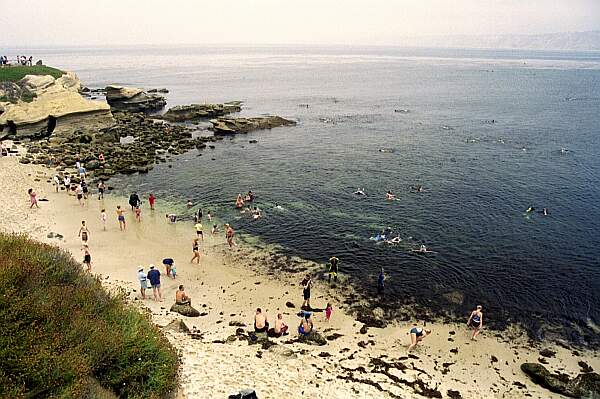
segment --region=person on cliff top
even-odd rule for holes
[[[419,327],[413,327],[409,332],[411,340],[411,343],[407,349],[407,352],[409,352],[420,342],[424,340],[424,338],[431,334],[432,331],[430,329],[426,329]]]
[[[193,250],[193,257],[190,261],[190,263],[193,263],[195,259],[196,261],[196,263],[199,264],[200,260],[199,241],[198,238],[194,238],[192,242]]]
[[[335,283],[336,281],[337,283],[340,260],[337,257],[333,256],[329,259],[328,268],[328,283],[331,284],[332,275]]]
[[[100,180],[100,181],[97,186],[98,190],[98,200],[104,199],[104,194],[106,187],[106,186],[103,180]]]
[[[148,287],[147,276],[144,270],[143,266],[139,265],[141,266],[138,266],[138,272],[137,276],[140,283],[140,291],[142,299],[146,299],[145,290],[149,288]]]
[[[154,205],[156,200],[156,198],[153,193],[151,193],[148,199],[150,207],[150,208],[153,212],[154,209]]]
[[[162,301],[162,294],[160,288],[161,284],[160,279],[160,273],[152,263],[149,267],[150,269],[147,274],[147,277],[150,282],[153,291],[154,301]]]
[[[185,290],[183,285],[179,285],[178,289],[176,292],[176,304],[181,305],[190,305],[191,307],[191,297],[186,294]]]
[[[31,188],[28,191],[28,192],[30,199],[30,209],[34,207],[32,206],[36,206],[36,208],[39,208],[36,192]]]
[[[467,326],[469,326],[473,331],[471,338],[471,340],[476,340],[477,335],[480,333],[483,326],[483,319],[482,306],[478,305],[475,310],[472,311],[469,318],[467,322]]]
[[[233,229],[229,224],[225,224],[226,232],[226,236],[227,242],[230,248],[231,248],[236,245],[233,241],[233,240],[235,233]]]
[[[124,231],[126,227],[125,217],[124,214],[124,210],[120,208],[122,207],[119,205],[118,204],[116,211],[118,218],[119,226],[121,231]]]
[[[303,309],[310,309],[310,292],[312,284],[312,281],[310,275],[306,275],[306,277],[302,280],[301,284],[303,288],[303,303],[301,307]]]

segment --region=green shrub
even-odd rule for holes
[[[7,81],[12,82],[16,82],[20,80],[27,75],[48,75],[53,76],[56,80],[66,73],[58,69],[46,66],[40,65],[35,65],[33,66],[10,66],[0,67],[0,82]]]
[[[37,397],[77,398],[87,391],[90,381],[96,381],[122,398],[162,398],[170,396],[175,390],[177,383],[178,355],[158,329],[152,325],[148,317],[127,306],[121,298],[110,296],[102,287],[99,281],[83,272],[81,266],[65,252],[55,247],[33,241],[25,237],[0,233],[0,337],[0,397],[22,398]]]

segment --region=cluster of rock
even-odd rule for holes
[[[105,92],[107,102],[113,110],[118,111],[137,112],[150,113],[162,110],[166,105],[166,101],[164,97],[158,94],[146,92],[142,89],[122,86],[111,85],[106,87]]]
[[[241,111],[241,101],[233,101],[220,104],[200,104],[182,105],[173,107],[160,117],[163,119],[170,122],[177,122],[192,121],[200,119],[212,118],[219,117],[224,115]]]
[[[553,392],[572,398],[600,398],[600,375],[596,373],[592,372],[583,373],[572,379],[567,374],[553,374],[541,364],[537,363],[522,363],[521,370],[530,377],[533,382]]]
[[[269,129],[281,126],[288,126],[295,125],[297,122],[277,116],[263,116],[265,117],[241,118],[230,118],[222,117],[210,120],[215,135],[229,135],[241,133],[247,133],[251,131],[263,129]]]
[[[73,166],[78,159],[83,163],[87,170],[97,179],[107,180],[116,174],[146,173],[153,168],[155,163],[166,162],[170,156],[184,153],[192,149],[205,149],[208,143],[222,139],[215,136],[192,138],[192,130],[182,126],[171,126],[160,120],[155,120],[141,113],[116,113],[115,118],[117,123],[110,127],[91,132],[76,131],[62,134],[55,134],[45,139],[28,143],[28,153],[20,159],[22,163],[48,164],[60,170]],[[105,162],[100,162],[98,156],[104,154]],[[127,138],[127,144],[121,144],[122,138]]]
[[[79,92],[81,84],[77,76],[71,73],[66,73],[57,79],[51,76],[28,75],[15,84],[3,83],[4,92],[7,99],[12,101],[5,102],[0,104],[0,136],[12,136],[18,138],[34,138],[47,137],[55,132],[67,132],[77,130],[94,130],[113,125],[114,121],[110,108],[107,103],[100,101],[92,101],[81,96]],[[32,102],[27,102],[20,99],[26,91],[32,98]]]

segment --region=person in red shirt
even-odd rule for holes
[[[151,210],[154,210],[154,206],[156,198],[152,193],[151,193],[148,200],[149,200],[149,202]]]

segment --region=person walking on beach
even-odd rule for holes
[[[162,260],[162,262],[165,267],[167,276],[172,276],[174,279],[175,277],[174,272],[172,275],[172,270],[174,267],[174,260],[171,258],[166,258]]]
[[[233,240],[235,233],[233,229],[229,224],[225,224],[226,230],[226,236],[227,242],[230,248],[231,248],[236,245],[233,241]]]
[[[118,220],[120,229],[122,231],[124,231],[126,227],[124,212],[118,204],[116,212],[118,216]]]
[[[134,208],[135,216],[136,221],[139,223],[141,222],[141,207],[139,205]]]
[[[100,219],[103,226],[103,230],[106,231],[107,214],[106,213],[105,209],[102,209],[100,215]]]
[[[78,202],[82,207],[85,204],[82,202],[83,194],[83,189],[80,183],[76,187],[75,192]]]
[[[477,335],[479,334],[483,326],[483,319],[482,306],[478,305],[475,310],[472,311],[469,318],[467,322],[467,326],[469,326],[473,331],[471,338],[471,340],[476,340]]]
[[[138,195],[137,192],[133,192],[130,196],[129,201],[128,201],[131,207],[131,210],[134,211],[134,208],[140,204],[140,200]]]
[[[328,283],[331,284],[332,275],[335,283],[336,282],[337,282],[339,267],[340,261],[337,257],[333,256],[329,259],[329,268]]]
[[[144,270],[143,266],[139,265],[141,266],[138,266],[138,272],[137,276],[140,283],[140,289],[141,297],[142,299],[146,299],[145,291],[148,287],[147,276]]]
[[[190,261],[190,263],[193,263],[195,259],[198,265],[200,261],[199,242],[198,238],[194,238],[192,242],[193,250],[193,257]]]
[[[54,183],[57,194],[58,193],[60,189],[60,178],[58,174],[54,176]]]
[[[161,284],[160,279],[160,273],[152,263],[149,267],[149,270],[147,274],[147,278],[150,282],[153,291],[154,301],[162,301],[162,296],[160,288]]]
[[[332,307],[331,303],[327,303],[326,310],[325,308],[325,313],[326,321],[329,322],[332,314]]]
[[[151,211],[155,210],[154,209],[154,205],[156,200],[156,198],[153,193],[151,193],[148,199]]]
[[[66,175],[66,177],[65,175],[63,181],[65,189],[65,190],[68,196],[70,193],[70,186],[71,182],[70,177]]]
[[[301,284],[303,288],[303,299],[304,299],[303,303],[301,307],[303,309],[310,309],[310,293],[312,282],[310,275],[308,275],[302,280]]]
[[[32,206],[36,206],[36,208],[39,208],[36,192],[31,188],[28,191],[28,192],[30,199],[30,209],[34,207]]]
[[[200,223],[201,222],[203,217],[203,213],[202,208],[199,208],[196,213],[195,216],[195,221],[196,223]]]
[[[104,199],[104,194],[106,187],[106,186],[103,180],[100,180],[100,181],[97,186],[98,190],[98,200]]]
[[[80,237],[82,242],[82,246],[86,246],[88,241],[89,235],[89,231],[86,225],[86,223],[87,222],[83,221],[81,222],[81,226],[78,233],[78,237]]]
[[[199,219],[198,221],[194,227],[195,227],[198,239],[200,237],[203,242],[203,227]]]
[[[385,286],[385,279],[384,268],[382,267],[378,277],[377,284],[377,291],[378,295],[383,295]]]
[[[88,196],[88,187],[86,182],[84,181],[86,180],[81,180],[81,184],[83,197],[84,200],[87,200]]]
[[[191,307],[191,297],[188,296],[185,291],[183,285],[179,285],[178,289],[176,292],[176,304],[181,305],[190,305]]]
[[[411,340],[411,344],[409,346],[407,350],[407,352],[409,352],[420,342],[427,336],[432,333],[430,329],[426,329],[419,327],[413,327],[409,332]]]
[[[84,254],[83,264],[85,265],[86,269],[87,272],[91,272],[91,255],[89,251],[89,248],[87,244],[85,244],[83,248]]]

